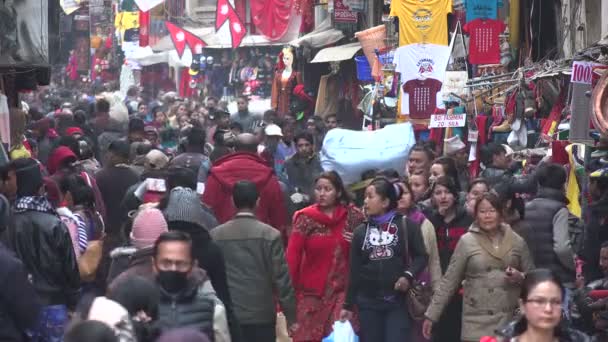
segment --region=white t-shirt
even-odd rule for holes
[[[402,86],[409,81],[423,77],[435,79],[441,82],[444,81],[446,71],[450,56],[450,50],[449,46],[434,44],[425,44],[417,43],[399,47],[395,52],[394,59],[396,66],[396,71],[400,73],[400,81]],[[409,115],[409,94],[401,93],[401,114]],[[443,108],[442,96],[441,92],[437,92],[437,108]]]
[[[411,45],[401,46],[395,51],[394,62],[396,65],[396,71],[400,73],[400,79],[402,84],[422,76],[426,78],[433,78],[443,83],[450,55],[450,50],[449,46],[433,44],[409,44]]]

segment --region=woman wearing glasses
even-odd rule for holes
[[[547,269],[538,269],[527,273],[522,285],[519,302],[519,306],[523,316],[506,327],[497,338],[489,337],[484,338],[480,341],[495,342],[586,342],[590,340],[587,336],[576,330],[568,328],[562,321],[562,302],[564,294],[564,288],[558,279],[555,273]]]
[[[453,336],[450,341],[479,341],[482,336],[493,335],[495,330],[507,324],[512,318],[518,304],[517,300],[525,273],[533,268],[533,263],[527,246],[522,238],[511,230],[510,225],[504,224],[502,204],[495,193],[485,193],[478,200],[474,208],[475,221],[470,227],[468,232],[461,237],[452,256],[447,270],[439,286],[425,315],[427,319],[423,322],[423,333],[426,338],[431,338],[433,324],[439,320],[443,311],[464,281],[462,324],[461,336]]]

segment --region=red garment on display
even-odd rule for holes
[[[148,46],[149,44],[149,39],[150,17],[150,11],[142,12],[140,9],[139,14],[139,21],[140,25],[139,30],[139,46],[144,47]]]
[[[403,92],[409,94],[409,114],[411,119],[429,119],[431,114],[434,113],[437,108],[437,93],[442,89],[442,82],[438,81],[439,80],[429,78],[424,80],[415,79],[407,82],[403,85]]]
[[[499,35],[507,28],[503,21],[488,19],[476,19],[466,24],[465,24],[463,28],[465,32],[469,33],[470,37],[469,62],[474,65],[485,64],[500,64],[500,44]]]
[[[479,173],[481,158],[480,153],[481,147],[487,143],[487,131],[486,126],[488,117],[483,115],[478,115],[476,118],[476,123],[478,130],[478,138],[476,152],[476,159],[470,163],[469,170],[471,178],[472,179],[477,177]]]
[[[277,40],[284,36],[288,29],[292,8],[292,0],[251,0],[250,4],[253,23],[259,32],[271,40]]]

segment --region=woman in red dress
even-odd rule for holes
[[[298,329],[293,334],[293,342],[320,341],[331,333],[333,322],[338,320],[345,298],[349,267],[349,254],[353,231],[364,219],[362,212],[350,204],[349,196],[338,174],[333,171],[323,173],[316,179],[314,191],[316,203],[294,213],[293,228],[288,244],[287,259],[293,284],[296,292]]]

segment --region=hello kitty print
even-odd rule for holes
[[[380,225],[380,227],[372,226],[367,227],[363,248],[365,250],[371,250],[369,257],[370,260],[383,260],[392,258],[395,254],[396,247],[398,246],[398,227],[393,221]]]

